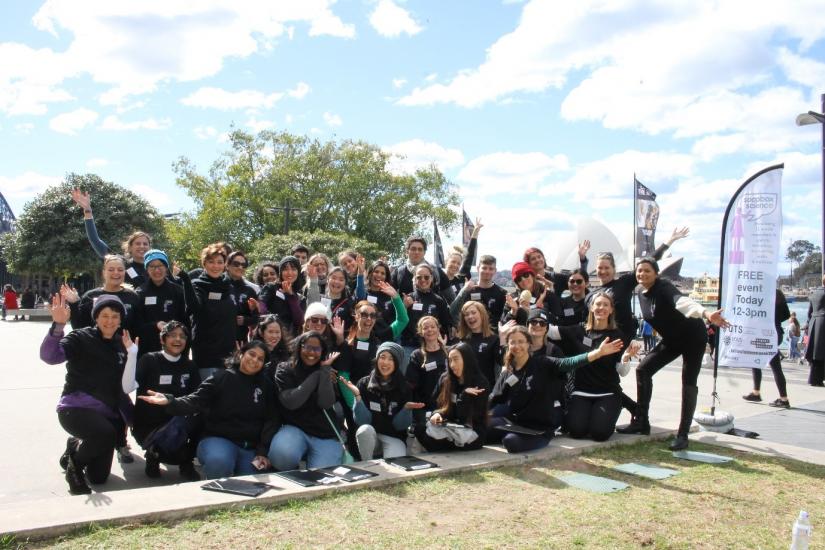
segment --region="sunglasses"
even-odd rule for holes
[[[360,317],[364,318],[375,319],[378,317],[377,313],[373,312],[361,312],[359,311],[358,313]]]
[[[325,317],[310,317],[309,320],[310,323],[313,323],[325,325],[329,322],[327,318]]]
[[[545,321],[540,319],[534,319],[529,321],[530,326],[531,325],[538,326],[546,326],[549,324]]]
[[[244,268],[248,267],[249,264],[245,262],[240,262],[234,261],[229,264],[233,267],[240,268]]]
[[[305,351],[312,353],[321,353],[324,349],[320,346],[309,345],[305,345],[301,348]]]
[[[530,274],[525,274],[517,277],[514,281],[517,283],[529,277],[531,277],[534,275]]]
[[[577,284],[583,284],[585,280],[581,279],[572,279],[568,281],[570,285]]]

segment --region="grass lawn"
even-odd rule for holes
[[[691,443],[691,449],[736,457],[736,461],[718,466],[674,459],[661,441],[602,449],[587,455],[514,467],[408,482],[383,489],[358,491],[274,507],[220,512],[198,519],[169,524],[139,525],[88,529],[65,538],[37,543],[37,547],[76,548],[231,548],[236,549],[259,548],[492,548],[788,548],[791,527],[800,509],[808,510],[815,528],[811,547],[818,547],[825,538],[825,467],[731,451],[727,449]],[[600,495],[568,487],[553,476],[573,471],[620,479],[631,486],[622,492]],[[652,481],[612,471],[609,466],[627,462],[648,463],[679,470],[681,474],[662,481]],[[14,548],[20,543],[4,541],[6,547]]]

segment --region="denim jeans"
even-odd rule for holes
[[[219,437],[205,437],[200,442],[197,449],[197,457],[203,468],[204,473],[207,479],[212,479],[258,473],[251,463],[255,456],[255,449],[244,449],[227,439]]]
[[[290,470],[298,468],[301,460],[305,458],[307,468],[316,468],[332,466],[341,464],[343,449],[338,439],[326,439],[310,436],[294,425],[284,424],[271,440],[268,457],[274,468],[280,471]]]

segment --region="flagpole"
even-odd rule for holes
[[[638,188],[635,170],[633,176],[633,197],[632,212],[633,220],[632,224],[633,230],[633,259],[631,267],[635,273],[635,269],[637,246],[637,235],[638,231],[637,212],[638,205],[637,204],[637,198]],[[632,300],[631,303],[633,316],[636,317],[636,300]]]

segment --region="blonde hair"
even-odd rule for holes
[[[437,318],[433,316],[428,315],[420,318],[416,326],[416,334],[421,337],[421,346],[420,348],[424,356],[424,362],[427,363],[427,355],[426,344],[424,340],[422,332],[424,323],[428,321],[433,321],[440,332],[441,327],[439,322]],[[439,338],[438,340],[439,346],[441,350],[446,354],[446,348]]]
[[[615,304],[611,295],[606,292],[602,292],[596,291],[590,301],[590,305],[588,308],[588,313],[587,320],[585,324],[585,329],[589,331],[594,329],[595,325],[595,320],[592,308],[596,301],[603,298],[607,299],[610,303],[612,311],[608,317],[608,329],[613,330],[617,329],[617,325],[615,319]]]
[[[471,337],[472,332],[464,317],[466,310],[473,308],[476,308],[481,318],[481,332],[484,337],[488,337],[493,334],[490,325],[489,315],[484,305],[476,301],[467,301],[461,308],[459,319],[459,325],[457,329],[457,334],[459,339],[463,340]]]
[[[516,325],[509,329],[506,338],[507,343],[508,341],[508,348],[504,356],[503,361],[504,366],[508,368],[512,367],[511,363],[512,361],[513,355],[509,347],[509,341],[511,337],[515,334],[522,334],[525,338],[528,345],[531,341],[531,337],[527,328],[521,325]]]
[[[150,248],[152,244],[151,236],[147,233],[142,231],[136,231],[128,236],[126,240],[122,242],[121,246],[125,257],[130,258],[132,257],[130,250],[135,240],[141,237],[145,237],[148,241]]]

